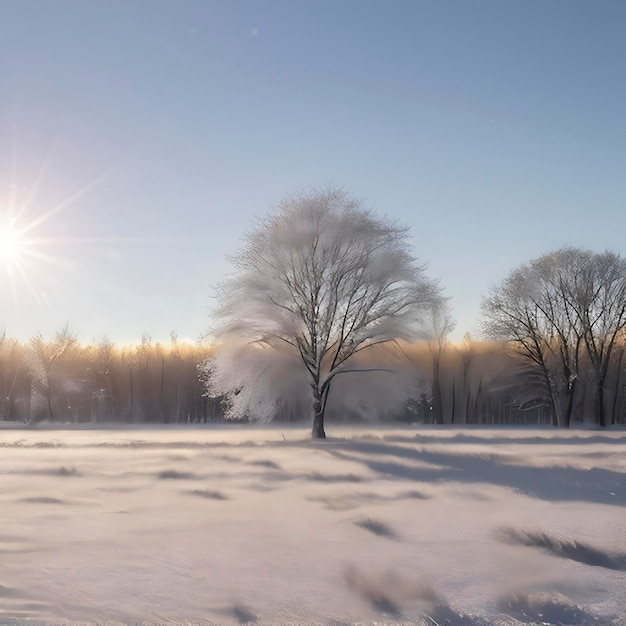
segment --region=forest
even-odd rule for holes
[[[155,342],[145,335],[137,345],[119,346],[105,339],[97,343],[82,344],[71,330],[64,328],[48,339],[38,335],[26,342],[0,336],[0,420],[25,423],[52,422],[107,423],[193,423],[225,420],[226,406],[222,398],[208,397],[203,366],[214,352],[214,346],[204,340],[193,343],[179,341],[174,333],[168,343]],[[337,380],[327,409],[330,422],[366,423],[387,422],[450,424],[552,424],[552,415],[549,401],[525,359],[499,342],[474,340],[467,334],[461,343],[453,344],[445,336],[404,345],[395,344],[377,349],[376,362],[384,360],[394,372],[367,372]],[[626,424],[626,384],[623,355],[626,346],[622,339],[614,353],[606,377],[604,396],[607,424]],[[595,422],[593,368],[581,368],[572,412],[572,425]],[[305,401],[278,406],[273,420],[281,422],[298,422],[310,419]]]

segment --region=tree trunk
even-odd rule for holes
[[[624,351],[625,350],[621,349],[619,357],[616,371],[616,375],[615,390],[613,396],[613,401],[611,415],[611,424],[617,424],[618,407],[618,403],[621,381],[621,368]]]
[[[325,411],[321,410],[315,413],[313,423],[312,434],[312,438],[317,439],[325,439],[326,437],[324,426],[324,412]]]
[[[433,354],[433,371],[432,394],[433,422],[435,424],[443,424],[443,405],[440,379],[439,362],[438,358]]]
[[[561,426],[559,418],[559,412],[557,402],[552,394],[550,397],[551,415],[552,415],[551,422],[553,427],[557,427]]]
[[[313,416],[312,438],[317,439],[325,439],[326,437],[324,426],[324,422],[326,402],[329,387],[327,385],[322,392],[316,384],[312,385],[314,394],[313,411]]]
[[[47,405],[49,413],[50,421],[53,422],[54,420],[54,416],[51,399],[51,395],[49,391],[46,394]]]
[[[473,415],[475,422],[473,423],[483,423],[482,415],[479,420],[480,411],[479,410],[480,403],[482,396],[482,383],[483,381],[481,377],[474,400]]]
[[[160,384],[159,401],[160,421],[162,422],[169,423],[170,419],[169,420],[170,416],[164,405],[165,404],[164,399],[165,394],[164,389],[165,367],[165,360],[163,356],[161,356],[161,369]]]
[[[566,412],[565,419],[565,426],[570,429],[572,417],[574,405],[574,401],[576,388],[576,379],[571,381],[568,390],[568,399]]]
[[[128,408],[127,421],[134,421],[134,416],[133,412],[134,406],[134,401],[133,378],[133,372],[132,367],[129,371],[129,404]]]
[[[603,428],[607,426],[605,411],[604,398],[604,379],[596,381],[596,396],[595,400],[596,422]]]
[[[456,398],[456,378],[453,379],[452,392],[452,397],[451,418],[451,424],[455,424],[455,420]]]

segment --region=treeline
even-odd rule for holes
[[[224,420],[226,407],[221,398],[207,397],[202,365],[212,356],[213,348],[205,343],[180,342],[174,334],[168,343],[153,342],[147,335],[135,346],[118,346],[106,339],[94,344],[83,345],[66,327],[47,340],[39,334],[26,343],[0,336],[0,420],[29,423],[49,422],[192,423]],[[444,424],[553,424],[552,406],[528,361],[497,342],[477,341],[468,336],[459,344],[452,344],[443,335],[431,340],[403,346],[394,343],[379,349],[374,361],[384,361],[391,372],[364,372],[337,379],[328,408],[328,418],[334,422],[396,422]],[[626,345],[621,341],[616,345],[603,386],[604,424],[626,424],[626,380],[623,355]],[[571,407],[571,425],[595,422],[597,414],[593,367],[580,361],[576,395]],[[306,398],[292,398],[276,407],[275,421],[294,422],[310,419]]]
[[[415,415],[416,421],[444,424],[536,424],[555,425],[554,408],[550,397],[545,391],[545,385],[537,368],[530,365],[527,358],[499,342],[475,342],[468,335],[459,346],[435,341],[413,346],[410,355],[423,371],[431,370],[425,382],[425,389],[421,396],[410,401],[408,419]],[[623,340],[616,344],[614,352],[608,364],[603,386],[598,395],[593,364],[581,358],[578,365],[575,394],[570,398],[570,419],[565,426],[592,424],[603,426],[626,423],[626,383],[624,355],[626,345]]]
[[[70,330],[65,328],[47,340],[39,334],[25,343],[4,336],[0,336],[0,419],[33,423],[42,421],[65,422],[184,423],[218,419],[221,415],[219,401],[207,398],[198,376],[198,365],[210,356],[210,349],[201,343],[193,344],[179,341],[174,334],[168,344],[155,343],[146,334],[138,345],[118,346],[106,339],[94,344],[83,345]]]
[[[572,421],[578,421],[581,413],[590,410],[596,423],[604,427],[615,422],[620,411],[619,402],[623,400],[622,369],[626,328],[626,261],[618,254],[608,251],[598,253],[577,248],[567,247],[543,255],[512,271],[483,301],[484,329],[491,338],[505,341],[525,363],[524,376],[532,389],[531,399],[549,404],[553,425],[568,427]]]

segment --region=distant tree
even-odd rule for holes
[[[452,381],[452,387],[450,397],[450,421],[454,423],[456,394],[454,373],[449,363],[443,362],[447,351],[449,334],[454,330],[456,323],[452,316],[446,298],[440,298],[430,309],[424,317],[424,325],[419,337],[420,341],[409,346],[404,342],[395,342],[398,348],[409,362],[416,366],[417,370],[423,372],[426,368],[430,368],[430,392],[426,394],[422,388],[419,394],[422,404],[428,407],[427,420],[435,424],[444,424],[444,391],[442,387],[442,377]],[[428,365],[425,368],[423,347],[426,347]]]
[[[125,373],[122,377],[122,384],[123,394],[121,402],[123,402],[121,412],[122,416],[125,421],[134,421],[136,404],[136,382],[138,366],[137,350],[133,347],[127,346],[121,350],[119,358],[120,370]]]
[[[618,346],[614,355],[614,372],[615,370],[614,389],[613,396],[611,400],[612,407],[611,410],[611,423],[614,424],[618,422],[620,408],[619,404],[620,394],[622,391],[622,382],[623,362],[624,352],[626,348],[625,341],[626,338],[623,337]],[[626,397],[622,397],[622,402],[626,404]]]
[[[449,334],[454,330],[456,323],[448,309],[446,301],[442,300],[440,304],[432,308],[426,329],[426,335],[432,359],[432,417],[433,423],[443,424],[444,419],[441,368],[442,357],[448,341]],[[451,393],[451,421],[454,422],[455,410],[455,388],[453,379],[453,387]]]
[[[16,394],[19,389],[19,382],[18,378],[24,369],[24,360],[20,344],[15,339],[9,339],[4,331],[0,336],[0,419],[5,420],[12,418],[17,412],[16,403],[19,399]]]
[[[574,410],[578,382],[589,368],[594,388],[594,410],[596,421],[603,426],[609,422],[604,400],[605,385],[614,350],[626,326],[626,262],[619,255],[609,252],[599,254],[576,248],[563,248],[547,254],[515,270],[483,300],[484,327],[489,337],[507,341],[528,361],[539,375],[546,397],[551,407],[554,425],[569,426]]]
[[[462,344],[457,349],[459,355],[461,360],[462,371],[460,395],[461,401],[461,407],[460,412],[464,423],[470,423],[472,420],[470,410],[472,395],[472,388],[470,382],[470,374],[473,361],[476,355],[477,350],[476,343],[471,336],[469,332],[464,335]]]
[[[580,252],[574,282],[569,288],[569,296],[580,324],[586,351],[593,373],[595,397],[594,402],[596,421],[602,426],[606,426],[612,421],[610,416],[611,410],[607,411],[605,394],[607,379],[615,351],[624,337],[626,326],[626,260],[611,252],[596,254]]]
[[[60,405],[59,393],[71,383],[62,368],[69,360],[71,363],[71,352],[77,347],[77,338],[67,325],[63,329],[57,331],[51,341],[46,341],[40,333],[30,340],[30,347],[28,364],[35,401],[38,398],[43,399],[46,413],[51,421],[55,421],[57,408],[68,409]]]
[[[118,392],[114,375],[116,367],[117,353],[116,345],[105,336],[100,341],[93,345],[87,347],[89,358],[88,368],[91,373],[91,394],[89,400],[89,421],[111,421],[119,418],[117,404]]]
[[[271,362],[287,362],[290,381],[295,385],[306,379],[310,392],[314,437],[325,438],[324,418],[332,382],[338,374],[376,369],[358,367],[351,359],[358,353],[397,338],[411,340],[419,335],[425,314],[442,300],[436,283],[426,277],[424,267],[416,264],[409,249],[407,230],[367,210],[341,190],[332,188],[288,197],[247,235],[245,247],[233,258],[234,274],[218,287],[220,325],[216,334],[224,347],[210,363],[209,392],[215,396],[226,396],[230,401],[230,417],[262,413],[271,418],[281,403],[281,395],[287,383],[272,371]]]
[[[144,333],[140,343],[135,350],[137,367],[136,386],[135,394],[136,398],[134,419],[140,421],[159,422],[163,421],[162,406],[162,401],[164,377],[164,369],[162,347],[159,343],[153,343],[152,337],[148,333]]]

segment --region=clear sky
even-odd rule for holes
[[[287,193],[332,183],[341,186],[374,209],[411,227],[417,256],[441,282],[458,322],[455,338],[469,331],[478,336],[481,297],[513,268],[541,254],[567,244],[626,254],[626,3],[622,0],[387,0],[133,0],[0,0],[0,220],[16,217],[24,232],[20,250],[14,250],[0,221],[0,241],[6,248],[0,259],[0,324],[9,336],[24,340],[39,332],[48,336],[68,323],[84,343],[107,336],[117,342],[138,342],[144,332],[163,342],[172,331],[194,340],[209,324],[215,286],[229,269],[225,256],[239,248],[244,231]]]

